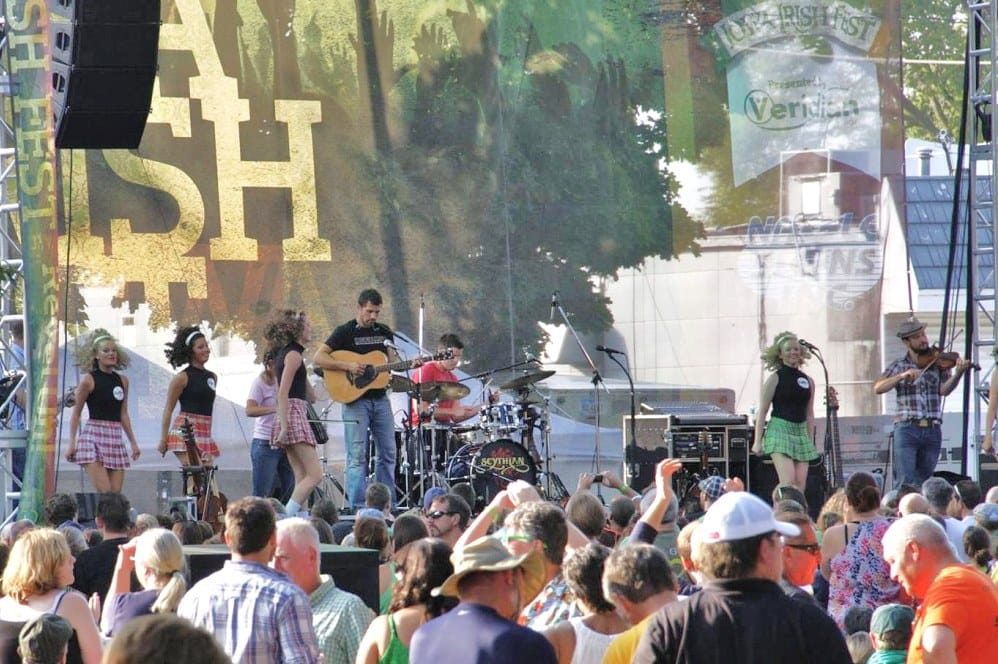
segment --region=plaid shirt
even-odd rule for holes
[[[942,420],[942,401],[940,393],[941,384],[950,378],[951,372],[942,370],[934,365],[923,372],[917,381],[902,381],[895,386],[896,394],[896,421],[926,418]],[[911,369],[920,369],[906,353],[903,357],[891,363],[883,373],[881,378],[889,378],[903,373]]]
[[[325,658],[325,664],[353,664],[362,638],[374,617],[373,612],[357,595],[338,589],[330,576],[322,575],[322,584],[312,592],[309,598],[313,612],[315,631]]]
[[[312,621],[313,617],[308,597],[284,575],[264,565],[253,562],[228,560],[223,568],[195,584],[180,602],[177,614],[213,635],[236,664],[311,664],[321,661]]]

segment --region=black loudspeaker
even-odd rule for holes
[[[751,455],[749,459],[750,466],[748,491],[761,498],[769,505],[772,501],[772,492],[778,485],[778,480],[775,468],[770,458]],[[825,471],[824,456],[810,463],[805,489],[805,497],[808,503],[808,511],[812,519],[816,519],[826,499],[825,490]]]
[[[160,23],[160,0],[49,0],[51,20],[50,28],[55,144],[57,148],[135,148],[139,146],[149,112],[156,72]]]

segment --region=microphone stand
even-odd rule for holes
[[[571,333],[592,371],[592,379],[595,401],[595,436],[594,459],[595,471],[599,472],[601,461],[601,411],[600,386],[609,392],[604,383],[602,377],[591,356],[586,349],[577,332],[571,323],[561,303],[558,292],[554,291],[552,298],[552,305],[559,313],[566,326]],[[596,484],[596,493],[602,502],[601,484]]]
[[[840,469],[834,467],[835,463],[835,456],[832,452],[832,448],[833,444],[831,436],[831,429],[829,425],[832,416],[831,411],[830,386],[828,370],[820,350],[814,346],[809,344],[805,347],[811,352],[812,356],[818,360],[822,367],[826,386],[825,393],[825,399],[826,425],[823,439],[826,465],[825,479],[829,489],[826,494],[830,493],[830,487],[834,486],[834,478],[838,477]]]
[[[634,384],[631,374],[626,366],[617,359],[618,352],[604,348],[603,351],[610,359],[622,369],[629,382],[631,427],[630,428],[630,440],[625,455],[626,473],[628,477],[627,483],[632,487],[639,474],[637,459],[636,422],[636,398]]]

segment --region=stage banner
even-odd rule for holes
[[[14,83],[12,128],[17,142],[17,176],[21,226],[20,230],[23,261],[25,322],[28,356],[30,413],[26,466],[19,507],[19,517],[39,522],[45,498],[55,487],[58,359],[58,329],[60,314],[58,291],[58,235],[57,231],[58,203],[54,143],[52,136],[51,61],[48,38],[48,11],[45,2],[26,0],[7,2],[7,33],[11,79]]]

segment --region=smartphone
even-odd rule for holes
[[[598,474],[594,476],[593,481],[595,483],[602,483],[603,481],[603,476],[602,474]]]

